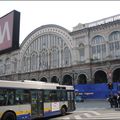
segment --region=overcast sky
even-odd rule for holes
[[[115,15],[120,14],[120,1],[0,1],[0,17],[1,17],[10,12],[13,10],[17,10],[17,11],[21,12],[20,27],[20,44],[27,36],[27,35],[35,29],[43,25],[50,24],[56,24],[61,26],[71,31],[72,31],[73,27],[77,25],[79,23],[87,23],[91,22],[108,17]]]

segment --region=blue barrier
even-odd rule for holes
[[[118,92],[119,90],[120,92],[120,83],[116,82],[118,83],[113,83],[113,89],[108,89],[108,87],[107,83],[93,84],[80,84],[74,85],[74,87],[76,92],[79,92],[82,97],[82,98],[87,99],[105,99],[110,95],[108,94],[113,94]]]

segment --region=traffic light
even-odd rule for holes
[[[110,81],[108,84],[108,89],[113,89],[113,85]]]

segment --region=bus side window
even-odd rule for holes
[[[20,89],[16,90],[16,94],[15,98],[16,104],[23,104],[30,103],[30,91],[26,90],[18,90]]]
[[[6,102],[4,89],[1,90],[0,88],[0,106],[6,105]]]
[[[57,97],[59,101],[66,101],[67,99],[67,94],[65,90],[58,90],[57,93]]]
[[[45,90],[44,93],[44,101],[46,102],[50,102],[50,91],[49,90]]]
[[[10,105],[13,105],[14,103],[14,90],[10,90],[6,91],[8,92],[8,103],[6,104]]]
[[[58,101],[57,92],[56,90],[51,90],[50,93],[50,101],[55,102],[57,102]]]
[[[63,90],[61,90],[61,99],[62,101],[66,101],[67,99],[67,92]]]
[[[14,103],[14,90],[8,89],[4,89],[0,90],[0,106],[5,105],[13,105]]]

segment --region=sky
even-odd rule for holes
[[[14,10],[16,10],[20,12],[21,13],[20,20],[20,44],[21,44],[26,37],[35,29],[43,25],[50,24],[55,24],[63,27],[71,31],[73,30],[73,26],[74,27],[79,23],[84,23],[82,24],[88,23],[105,18],[119,14],[120,14],[120,1],[0,1],[0,17],[1,17],[10,12]]]

